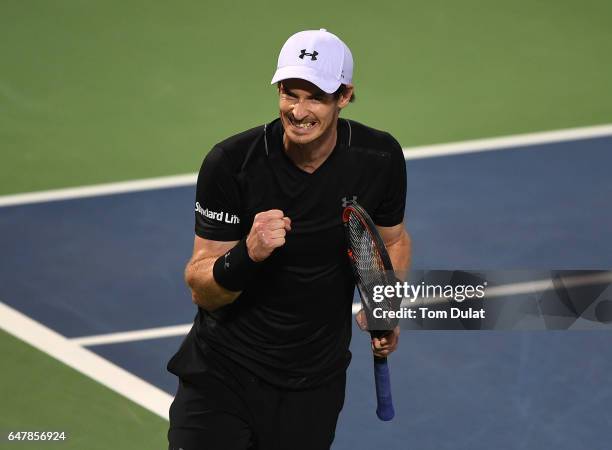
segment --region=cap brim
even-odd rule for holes
[[[277,69],[271,81],[271,85],[281,81],[294,78],[306,80],[314,84],[326,93],[331,94],[335,92],[340,87],[341,83],[340,81],[327,79],[320,77],[318,73],[308,67],[302,66],[288,66]]]

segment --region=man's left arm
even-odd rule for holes
[[[388,227],[376,226],[384,242],[390,257],[393,266],[396,273],[407,273],[410,268],[411,258],[411,239],[403,222],[394,226]],[[395,351],[399,343],[400,327],[398,326],[382,338],[372,338],[372,349],[375,356],[384,357]],[[357,322],[361,329],[365,330],[367,326],[364,312],[361,310],[356,317]]]
[[[388,252],[394,269],[396,273],[406,273],[410,269],[411,261],[411,238],[407,231],[403,222],[394,226],[388,227],[376,226],[383,240]]]

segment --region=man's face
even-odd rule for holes
[[[350,95],[336,99],[333,94],[326,93],[310,82],[299,79],[289,79],[281,82],[279,89],[279,100],[280,116],[285,132],[286,137],[292,142],[301,145],[313,143],[319,139],[323,140],[331,132],[335,132],[335,125],[340,111],[348,102]]]

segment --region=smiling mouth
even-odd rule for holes
[[[314,121],[297,121],[292,117],[288,117],[288,119],[291,125],[295,127],[303,130],[307,130],[312,128],[318,124],[318,122]]]

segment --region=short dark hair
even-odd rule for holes
[[[333,95],[335,99],[337,99],[341,96],[344,95],[347,89],[347,85],[343,84],[341,84],[337,90],[331,95]],[[349,101],[351,103],[355,101],[355,96],[354,92],[353,92]],[[278,81],[277,84],[277,88],[280,89],[282,82],[283,81]]]
[[[344,95],[347,89],[347,85],[343,84],[341,84],[337,90],[333,93],[334,97],[334,98],[338,99],[340,96]],[[355,101],[355,96],[354,91],[351,95],[349,102],[352,103]]]

